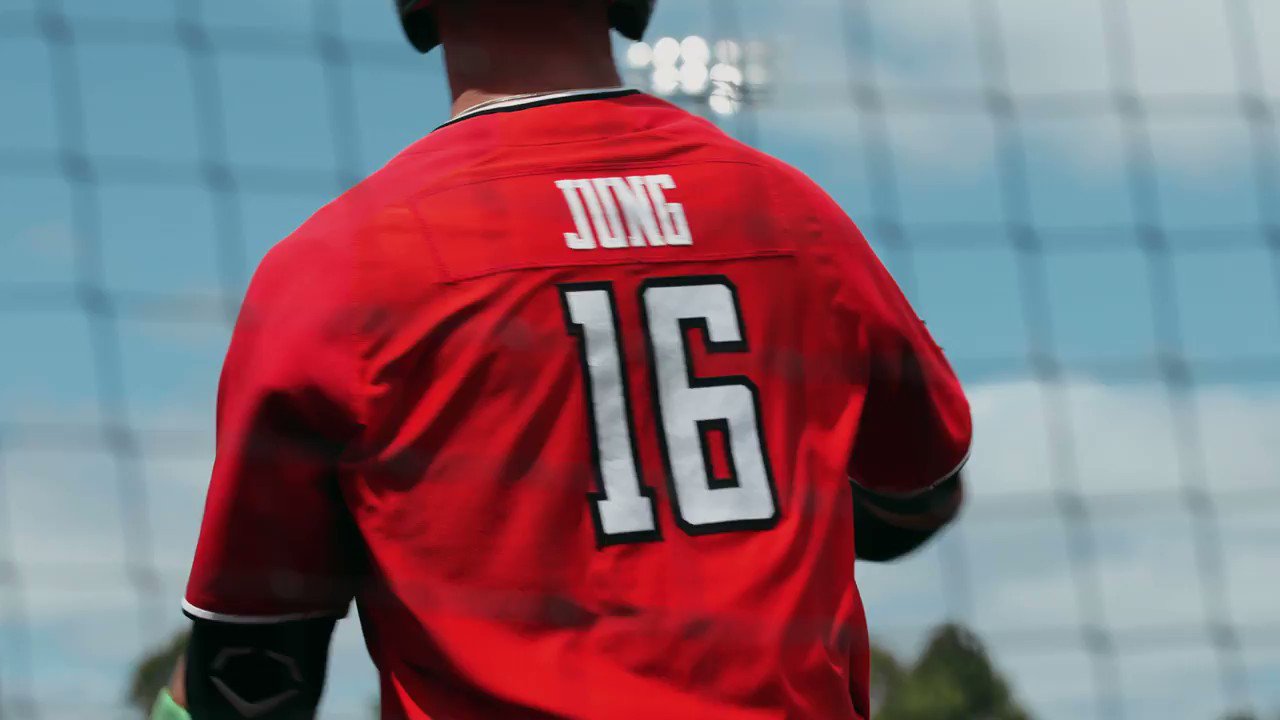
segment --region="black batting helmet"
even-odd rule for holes
[[[419,51],[425,53],[437,46],[440,42],[439,35],[434,16],[430,9],[437,0],[395,0],[404,30],[411,44]],[[656,0],[602,0],[610,3],[609,17],[614,29],[624,36],[632,40],[640,40],[649,24]]]

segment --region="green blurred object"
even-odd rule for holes
[[[168,643],[142,658],[135,668],[128,692],[128,701],[131,706],[138,709],[141,717],[145,718],[149,717],[153,706],[160,691],[168,685],[178,659],[185,650],[189,639],[189,633],[184,632],[178,634]]]
[[[158,693],[148,720],[192,720],[190,714],[182,707],[175,702],[167,687]]]
[[[902,685],[905,675],[905,671],[897,660],[888,650],[874,644],[871,648],[871,667],[870,690],[872,708],[881,708],[892,692]]]
[[[973,633],[959,626],[948,624],[935,630],[919,660],[910,669],[905,669],[884,649],[872,648],[872,678],[873,696],[882,699],[875,720],[972,720],[979,717],[988,720],[1030,720],[1032,716],[1015,701],[1008,684],[993,667],[981,643]]]

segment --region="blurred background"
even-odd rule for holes
[[[674,98],[814,177],[860,224],[968,383],[977,425],[969,505],[961,522],[926,550],[900,564],[857,568],[878,655],[879,700],[888,718],[1201,719],[1280,717],[1280,125],[1280,1],[1256,0],[665,0],[645,48],[616,47],[633,83]],[[139,718],[129,695],[138,662],[166,646],[186,622],[178,611],[212,457],[212,411],[218,369],[247,279],[263,253],[319,207],[448,117],[440,56],[419,57],[403,43],[388,0],[131,0],[113,3],[0,0],[0,718]],[[353,618],[340,629],[324,718],[368,718],[376,683]],[[927,706],[951,682],[1008,706]],[[946,668],[983,668],[992,667],[945,683]]]

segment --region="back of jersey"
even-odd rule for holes
[[[364,357],[368,409],[362,455],[349,463],[343,491],[368,552],[372,579],[358,597],[371,649],[382,674],[387,718],[853,718],[866,716],[866,631],[856,587],[849,475],[867,399],[868,363],[860,359],[868,337],[906,304],[839,209],[798,173],[727,138],[710,124],[644,94],[613,92],[503,106],[459,119],[408,150],[372,182],[406,189],[382,231],[367,234],[357,251],[363,297],[377,307]],[[944,448],[909,457],[901,482],[958,461]],[[870,449],[860,465],[877,473],[882,460]]]

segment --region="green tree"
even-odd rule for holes
[[[189,639],[189,633],[184,632],[177,635],[167,643],[144,656],[135,668],[128,692],[128,701],[131,706],[141,711],[143,717],[147,717],[160,690],[167,685],[178,659],[185,650]]]
[[[870,695],[873,708],[880,708],[902,683],[906,673],[895,657],[885,648],[872,644],[871,649],[871,662]]]
[[[897,672],[898,680],[888,685],[889,689],[876,717],[881,720],[1029,720],[1031,716],[1015,701],[1008,684],[994,668],[978,638],[972,633],[956,625],[944,625],[933,632],[926,648],[917,662],[907,671],[885,667],[878,671],[874,669],[878,656],[882,665],[893,658],[883,651],[873,652],[873,677],[890,678]]]

